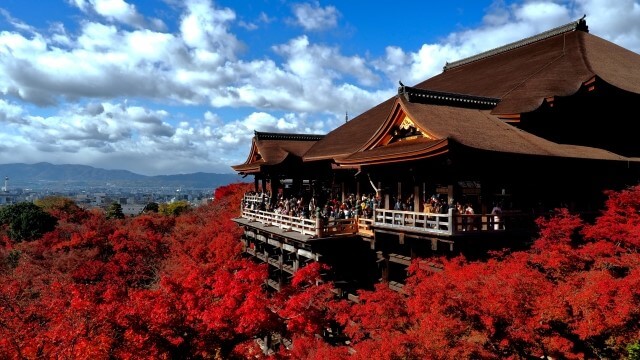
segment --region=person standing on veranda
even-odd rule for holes
[[[494,230],[499,230],[501,226],[500,222],[501,220],[502,215],[502,211],[501,207],[499,203],[495,203],[493,208],[491,212],[491,214],[493,218],[494,225]]]

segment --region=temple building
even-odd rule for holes
[[[246,195],[241,216],[234,221],[244,228],[245,252],[271,264],[269,285],[277,289],[300,267],[310,261],[323,261],[331,266],[331,277],[349,297],[352,289],[369,287],[379,280],[400,291],[410,260],[445,254],[460,254],[479,257],[491,248],[525,247],[537,236],[534,219],[562,206],[589,219],[598,214],[604,203],[606,190],[619,190],[638,183],[640,172],[640,143],[637,139],[635,105],[640,102],[640,55],[589,33],[585,18],[528,38],[445,65],[441,73],[413,86],[400,85],[396,94],[325,135],[266,133],[256,131],[247,161],[232,168],[240,174],[255,176],[255,192]],[[424,262],[437,270],[437,264]]]

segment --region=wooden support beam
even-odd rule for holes
[[[411,257],[393,253],[389,254],[389,261],[392,262],[407,266],[411,266]]]

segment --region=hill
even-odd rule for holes
[[[0,177],[9,177],[10,186],[28,188],[87,187],[100,187],[104,186],[117,187],[176,187],[201,189],[209,189],[228,184],[243,181],[238,174],[228,174],[206,173],[202,172],[186,174],[147,176],[124,170],[110,170],[84,165],[56,165],[44,162],[32,164],[19,163],[7,164],[0,164]]]

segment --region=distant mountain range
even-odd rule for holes
[[[206,173],[202,172],[186,174],[149,176],[138,174],[125,170],[109,170],[83,165],[56,165],[44,162],[34,164],[17,163],[9,164],[0,164],[0,184],[4,184],[4,177],[9,178],[10,187],[16,187],[51,188],[56,187],[85,186],[152,187],[176,187],[200,189],[213,189],[219,186],[237,182],[247,182],[236,174],[228,174]]]

